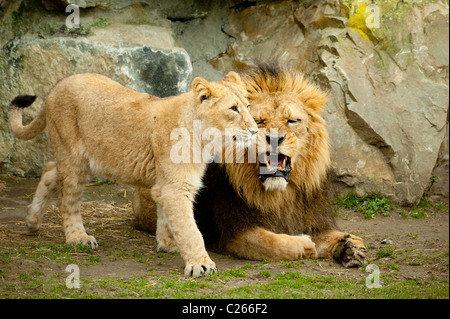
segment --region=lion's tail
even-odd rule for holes
[[[22,115],[23,109],[31,105],[35,100],[37,96],[23,95],[19,95],[12,100],[10,105],[9,118],[10,126],[11,130],[16,137],[25,140],[31,139],[35,137],[45,129],[46,125],[46,117],[45,106],[41,108],[40,112],[29,124],[23,125],[22,119]]]

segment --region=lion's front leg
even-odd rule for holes
[[[235,256],[242,258],[254,260],[294,260],[308,258],[317,258],[318,256],[314,242],[306,235],[293,236],[284,234],[277,234],[264,229],[260,227],[253,227],[237,234],[234,238],[227,242],[226,249]]]
[[[357,236],[346,233],[336,230],[330,230],[315,237],[314,241],[315,241],[319,257],[324,257],[333,258],[345,267],[360,267],[366,264],[366,249],[361,238]]]
[[[157,240],[158,238],[158,246],[163,238],[163,246],[169,244],[172,251],[175,245],[169,241],[173,238],[185,263],[185,276],[197,277],[205,274],[214,273],[217,271],[215,263],[211,259],[206,251],[203,239],[194,219],[193,210],[193,198],[195,195],[195,191],[190,189],[189,185],[168,184],[161,187],[157,185],[152,189],[152,194],[160,209],[158,213]],[[160,226],[164,226],[163,230]]]

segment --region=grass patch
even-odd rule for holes
[[[29,247],[12,247],[7,250],[0,251],[0,262],[5,265],[12,263],[17,260],[21,260],[25,259],[40,263],[46,262],[49,260],[62,264],[70,264],[74,263],[85,264],[93,264],[101,260],[97,256],[93,255],[95,250],[81,244],[77,245],[61,244],[35,243],[30,243]]]
[[[428,216],[425,210],[417,208],[412,208],[410,209],[411,215],[411,217],[418,219],[426,219]]]
[[[247,270],[253,269],[254,267],[250,265],[245,265],[245,266],[233,268],[228,270],[218,272],[218,273],[207,276],[214,280],[218,279],[226,281],[232,280],[234,278],[247,278]]]
[[[446,206],[441,203],[436,204],[430,199],[430,195],[432,187],[439,181],[439,177],[433,174],[430,178],[429,184],[425,190],[416,208],[435,208],[441,210],[449,210]],[[421,218],[427,218],[425,217],[418,217]]]
[[[381,280],[381,288],[370,289],[366,287],[365,280],[354,280],[346,278],[317,276],[308,276],[297,273],[285,273],[274,276],[274,280],[268,283],[241,287],[233,289],[220,293],[220,297],[237,298],[289,299],[319,298],[321,299],[378,298],[396,299],[423,298],[448,298],[448,279],[444,280],[438,280],[432,284],[424,284],[419,281],[413,280],[408,280],[401,282],[382,277]]]
[[[387,257],[395,258],[395,253],[394,248],[390,245],[385,246],[387,247],[381,248],[376,252],[376,256],[380,258],[389,258]]]
[[[400,270],[400,267],[398,265],[394,264],[388,264],[387,263],[386,268],[393,270],[398,271]]]
[[[371,219],[375,218],[375,215],[388,216],[392,207],[388,198],[381,198],[375,195],[367,195],[360,197],[353,193],[348,194],[343,196],[337,197],[334,203],[338,208],[351,209],[355,209],[363,213],[363,217],[366,219]]]
[[[266,278],[270,278],[271,276],[271,275],[270,271],[266,270],[262,270],[264,271],[260,271],[259,274],[264,277]]]
[[[380,269],[380,288],[368,289],[365,280],[369,274],[362,269],[345,269],[331,260],[313,260],[244,262],[233,264],[233,257],[217,256],[219,273],[198,278],[184,278],[182,264],[179,253],[157,253],[155,239],[134,229],[130,220],[124,217],[125,212],[121,206],[108,206],[101,211],[96,203],[96,210],[86,210],[85,215],[88,227],[101,229],[99,251],[83,246],[64,245],[56,239],[53,232],[44,232],[42,237],[27,236],[22,234],[23,222],[10,233],[5,231],[0,250],[0,298],[16,299],[31,298],[49,298],[114,299],[121,298],[140,299],[172,299],[207,298],[211,299],[234,298],[295,299],[312,298],[317,299],[380,298],[405,298],[448,298],[448,247],[441,248],[442,245],[419,245],[423,239],[423,233],[418,229],[408,229],[396,234],[398,241],[394,246],[373,244],[367,246],[369,253],[367,261],[377,263]],[[69,289],[66,285],[66,280],[71,273],[65,270],[68,264],[80,265],[80,288]],[[361,198],[349,196],[348,201],[341,197],[343,204],[355,207],[364,203]],[[103,228],[97,220],[105,221],[105,216],[120,224],[108,223]],[[380,238],[397,238],[379,230]],[[431,220],[414,220],[414,224],[435,221]],[[433,270],[430,276],[423,270],[427,267]],[[370,198],[366,196],[364,208],[368,207]],[[393,221],[384,217],[379,224]],[[416,207],[427,212],[431,216],[429,208]],[[415,280],[408,280],[417,273],[421,272]],[[364,237],[365,232],[358,232],[358,236]],[[410,218],[410,211],[405,209]],[[52,221],[50,213],[47,218]],[[220,265],[220,261],[227,265]]]
[[[304,266],[303,260],[288,260],[284,261],[280,261],[279,263],[282,265],[287,268],[293,268],[295,269],[300,268]]]

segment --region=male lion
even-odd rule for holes
[[[204,178],[205,188],[198,194],[194,210],[197,223],[207,243],[238,257],[253,260],[293,260],[303,258],[330,257],[347,267],[357,267],[364,264],[366,251],[361,238],[339,231],[332,212],[327,189],[327,174],[330,162],[328,146],[329,142],[324,120],[319,114],[327,99],[325,93],[310,83],[299,73],[272,63],[262,63],[240,74],[246,85],[251,103],[250,112],[257,122],[260,129],[266,129],[266,147],[258,148],[259,163],[240,163],[210,164]],[[136,188],[133,197],[133,205],[138,227],[154,233],[156,229],[156,212],[148,189]],[[270,129],[277,129],[278,135],[270,135]]]
[[[201,78],[194,78],[191,91],[177,96],[161,99],[131,90],[108,78],[97,74],[80,74],[71,76],[59,82],[50,92],[41,111],[30,124],[22,126],[22,109],[33,103],[35,96],[18,96],[11,102],[10,119],[12,132],[19,138],[30,139],[39,134],[47,125],[48,136],[54,150],[55,162],[49,163],[41,178],[34,198],[28,209],[27,224],[30,231],[38,231],[42,218],[43,210],[52,194],[60,187],[59,204],[67,243],[81,243],[97,247],[95,238],[86,234],[79,209],[83,186],[89,173],[110,178],[119,182],[139,187],[152,188],[153,197],[158,204],[158,210],[170,227],[185,264],[185,275],[194,277],[217,271],[215,263],[210,259],[205,249],[203,238],[196,225],[193,215],[193,200],[202,183],[202,178],[208,159],[202,157],[204,161],[175,164],[170,156],[175,141],[171,139],[171,132],[176,128],[187,129],[192,136],[195,121],[200,122],[202,128],[215,128],[221,131],[228,129],[238,129],[235,139],[242,138],[245,144],[259,129],[249,112],[244,87],[238,74],[230,72],[221,82],[209,82]],[[194,154],[202,150],[204,141],[188,144],[189,150]]]

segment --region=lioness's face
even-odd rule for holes
[[[207,82],[206,80],[199,78],[194,79],[193,86],[194,90],[197,94],[198,102],[199,103],[197,111],[200,116],[208,123],[208,126],[218,129],[226,134],[230,133],[234,139],[242,142],[247,147],[251,140],[251,137],[258,132],[258,127],[255,121],[251,115],[248,108],[249,104],[247,97],[247,92],[238,75],[231,71],[221,82]]]
[[[309,138],[309,132],[310,116],[306,107],[304,106],[299,97],[291,93],[287,94],[283,93],[271,94],[267,93],[254,96],[250,99],[251,103],[250,112],[260,129],[258,146],[257,150],[259,161],[257,165],[259,172],[259,178],[264,185],[266,190],[282,190],[286,189],[290,178],[291,172],[295,168],[295,164],[301,165],[302,155],[307,149]]]
[[[258,127],[248,110],[249,102],[243,92],[225,86],[221,86],[220,89],[224,92],[213,101],[213,105],[210,107],[213,114],[212,118],[214,126],[222,130],[225,129],[248,130],[252,132],[258,132]]]

